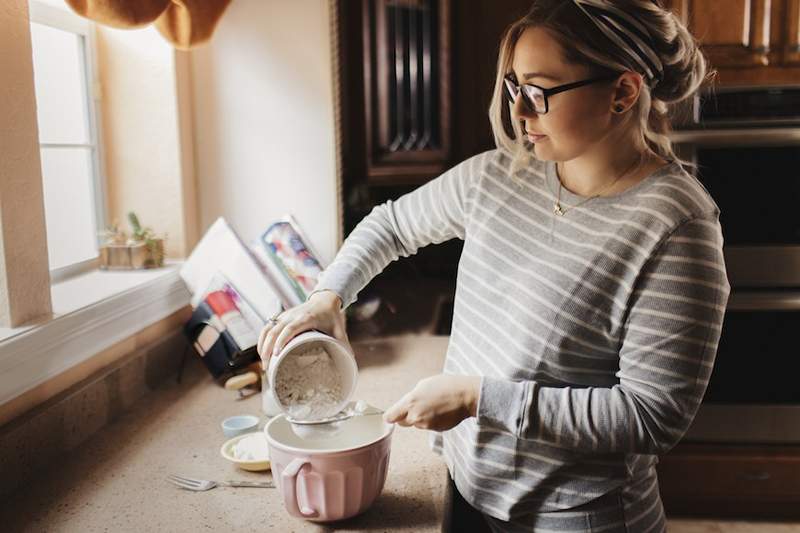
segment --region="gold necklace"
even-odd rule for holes
[[[563,208],[560,202],[560,196],[562,185],[561,179],[558,175],[558,169],[556,163],[556,176],[558,180],[558,194],[553,209],[555,214],[562,216],[567,212],[567,210],[575,208],[599,196],[604,192],[609,189],[621,179],[627,175],[633,169],[641,164],[643,157],[640,152],[640,158],[623,173],[597,193],[585,199],[574,205],[570,206],[566,209]]]

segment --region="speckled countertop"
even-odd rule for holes
[[[235,394],[215,384],[197,361],[190,362],[180,385],[172,380],[139,401],[130,412],[97,433],[55,467],[30,482],[0,504],[0,529],[7,531],[149,531],[295,531],[439,531],[447,471],[441,459],[428,449],[428,432],[398,426],[393,436],[389,472],[383,493],[364,514],[330,525],[317,524],[290,516],[284,509],[281,497],[275,489],[219,488],[199,494],[175,488],[164,479],[170,472],[207,479],[270,479],[270,474],[241,471],[218,454],[225,438],[220,429],[221,420],[235,414],[261,414],[259,395],[235,402]],[[360,367],[356,397],[385,409],[423,377],[440,372],[449,337],[411,334],[352,342]]]

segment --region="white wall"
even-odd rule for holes
[[[340,237],[335,165],[334,109],[329,2],[324,0],[237,0],[230,4],[210,43],[191,51],[196,164],[201,234],[220,215],[224,216],[248,242],[258,236],[271,221],[290,212],[297,220],[326,264],[335,256]]]
[[[96,34],[99,76],[102,86],[101,106],[103,122],[102,127],[109,216],[109,225],[116,219],[124,230],[131,231],[127,216],[130,211],[136,212],[142,224],[151,227],[159,235],[167,234],[165,249],[167,258],[187,257],[193,245],[190,225],[194,222],[190,213],[196,208],[194,200],[185,201],[183,190],[185,186],[182,150],[191,150],[191,146],[183,146],[180,134],[179,100],[176,96],[177,86],[176,59],[182,52],[176,52],[152,26],[140,29],[126,30],[98,26]]]

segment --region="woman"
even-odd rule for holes
[[[341,309],[351,304],[363,287],[391,261],[414,254],[420,247],[458,237],[465,240],[458,271],[452,330],[443,373],[423,380],[385,412],[386,421],[432,430],[432,447],[445,458],[450,476],[451,511],[444,521],[455,531],[533,531],[650,532],[666,529],[656,476],[657,457],[671,449],[688,429],[704,394],[712,369],[730,288],[723,259],[719,209],[702,185],[684,170],[667,137],[667,105],[690,97],[707,77],[706,63],[694,39],[674,16],[652,0],[536,0],[525,17],[509,26],[502,40],[490,117],[498,148],[473,156],[412,192],[378,206],[353,230],[307,302],[283,313],[275,325],[264,329],[259,351],[266,356],[301,331],[318,327],[346,340]]]

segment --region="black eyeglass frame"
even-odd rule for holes
[[[504,88],[503,93],[508,101],[513,104],[514,102],[513,97],[509,93],[509,89],[505,82],[512,84],[518,94],[522,96],[524,105],[531,111],[540,114],[546,114],[549,110],[549,97],[559,93],[591,84],[603,81],[609,81],[617,79],[620,74],[616,74],[591,78],[565,84],[550,88],[546,88],[533,84],[528,83],[524,84],[517,84],[516,79],[512,72],[504,76]],[[535,106],[523,89],[526,85],[532,87],[540,91],[544,98],[545,110],[542,112],[536,111]]]

